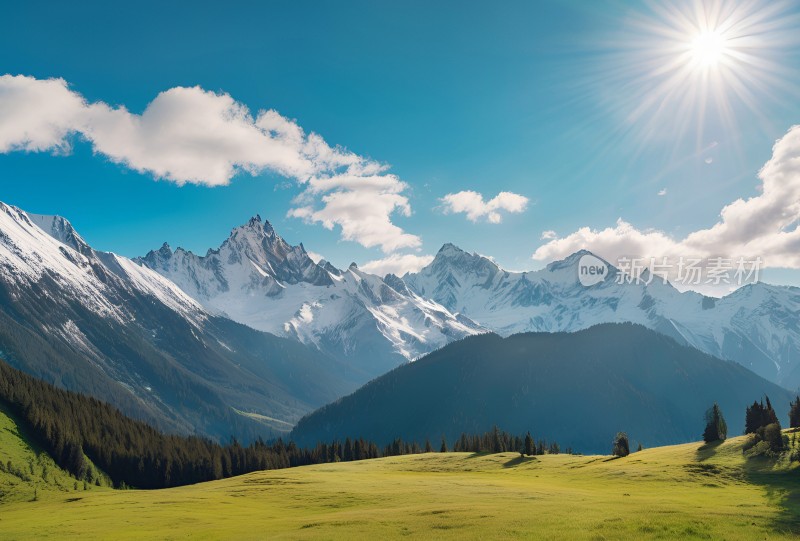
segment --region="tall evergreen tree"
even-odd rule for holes
[[[779,423],[777,415],[772,407],[769,397],[767,395],[765,406],[763,399],[760,403],[754,401],[753,405],[747,408],[746,412],[745,431],[746,434],[755,433],[761,428],[772,424]]]
[[[532,437],[530,433],[531,432],[527,432],[524,443],[524,451],[526,455],[531,456],[535,455],[535,445]]]
[[[800,427],[800,396],[797,396],[794,402],[790,402],[789,419],[789,428],[796,428]]]
[[[444,435],[442,435],[440,451],[441,453],[445,453],[448,452],[448,448],[446,439]]]
[[[718,441],[725,440],[727,436],[727,425],[723,415],[717,403],[715,403],[712,407],[707,410],[705,415],[706,425],[703,435],[704,441],[708,443]]]
[[[492,433],[492,453],[500,453],[505,451],[505,450],[498,426],[494,426]]]

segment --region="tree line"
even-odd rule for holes
[[[782,433],[782,428],[778,417],[768,396],[761,400],[753,402],[745,411],[745,434],[753,434],[744,447],[744,452],[752,455],[777,455],[790,448],[788,435]],[[719,406],[715,403],[706,413],[706,425],[703,436],[705,442],[709,443],[726,440],[727,434],[727,425]],[[789,416],[790,428],[800,428],[800,395],[789,404]],[[800,460],[796,453],[789,459],[794,460]]]
[[[763,454],[769,454],[776,455],[790,448],[788,435],[783,434],[781,424],[768,396],[760,401],[755,401],[752,405],[747,407],[745,413],[745,435],[749,434],[753,435],[745,445],[744,450],[752,455]],[[705,413],[705,427],[703,433],[703,439],[707,444],[726,440],[728,428],[719,404],[715,403]],[[630,452],[628,435],[624,432],[618,432],[612,443],[612,455],[619,457],[627,456]],[[800,428],[800,395],[794,401],[790,402],[789,416],[790,428]],[[800,461],[800,452],[795,452],[789,459]]]
[[[225,446],[204,437],[164,434],[146,423],[129,418],[112,406],[91,397],[60,389],[26,374],[0,361],[0,401],[19,419],[30,436],[51,456],[57,464],[80,480],[97,483],[102,474],[93,468],[92,463],[117,486],[150,489],[171,487],[219,479],[255,471],[342,461],[350,461],[434,451],[429,440],[422,445],[397,439],[382,448],[368,440],[346,438],[344,442],[319,443],[314,448],[300,448],[292,442],[257,440],[245,447],[234,438]],[[453,447],[454,451],[489,452],[517,451],[527,454],[559,453],[561,449],[557,443],[540,440],[535,444],[531,435],[514,436],[496,428],[482,435],[462,434]],[[448,452],[447,441],[443,436],[439,451]]]

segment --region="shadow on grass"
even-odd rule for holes
[[[743,467],[744,478],[751,484],[760,486],[765,488],[769,500],[779,508],[780,512],[774,520],[772,526],[775,530],[796,535],[800,534],[800,470],[796,467],[785,467],[775,468],[778,459],[763,457],[753,457],[747,459]]]
[[[696,460],[700,461],[704,461],[712,457],[716,454],[718,447],[724,443],[723,439],[715,442],[706,443],[702,445],[697,449],[696,454]]]
[[[474,452],[467,457],[469,459],[483,457],[493,454],[494,453],[486,452]]]
[[[517,466],[524,463],[533,462],[538,462],[538,459],[534,456],[528,456],[526,457],[518,456],[504,463],[503,466],[505,468],[509,468]]]

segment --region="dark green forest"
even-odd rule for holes
[[[22,421],[25,429],[39,445],[53,457],[57,464],[77,477],[91,482],[98,477],[87,458],[119,487],[133,487],[147,489],[164,488],[214,480],[256,471],[330,462],[358,460],[433,451],[432,443],[406,442],[398,438],[380,449],[374,442],[358,438],[319,443],[311,448],[302,448],[279,439],[268,443],[258,439],[246,446],[232,438],[230,443],[224,446],[204,437],[168,435],[143,422],[131,419],[112,406],[94,398],[60,389],[29,376],[0,360],[0,403]],[[511,435],[495,427],[492,431],[479,435],[464,434],[454,443],[453,450],[481,452],[525,451],[525,437]],[[558,444],[539,440],[530,454],[556,453],[560,451]],[[448,450],[447,442],[443,440],[436,450]]]

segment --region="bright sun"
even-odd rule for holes
[[[717,31],[705,31],[696,36],[690,45],[690,49],[693,61],[698,66],[704,68],[714,68],[727,53],[727,40]]]

